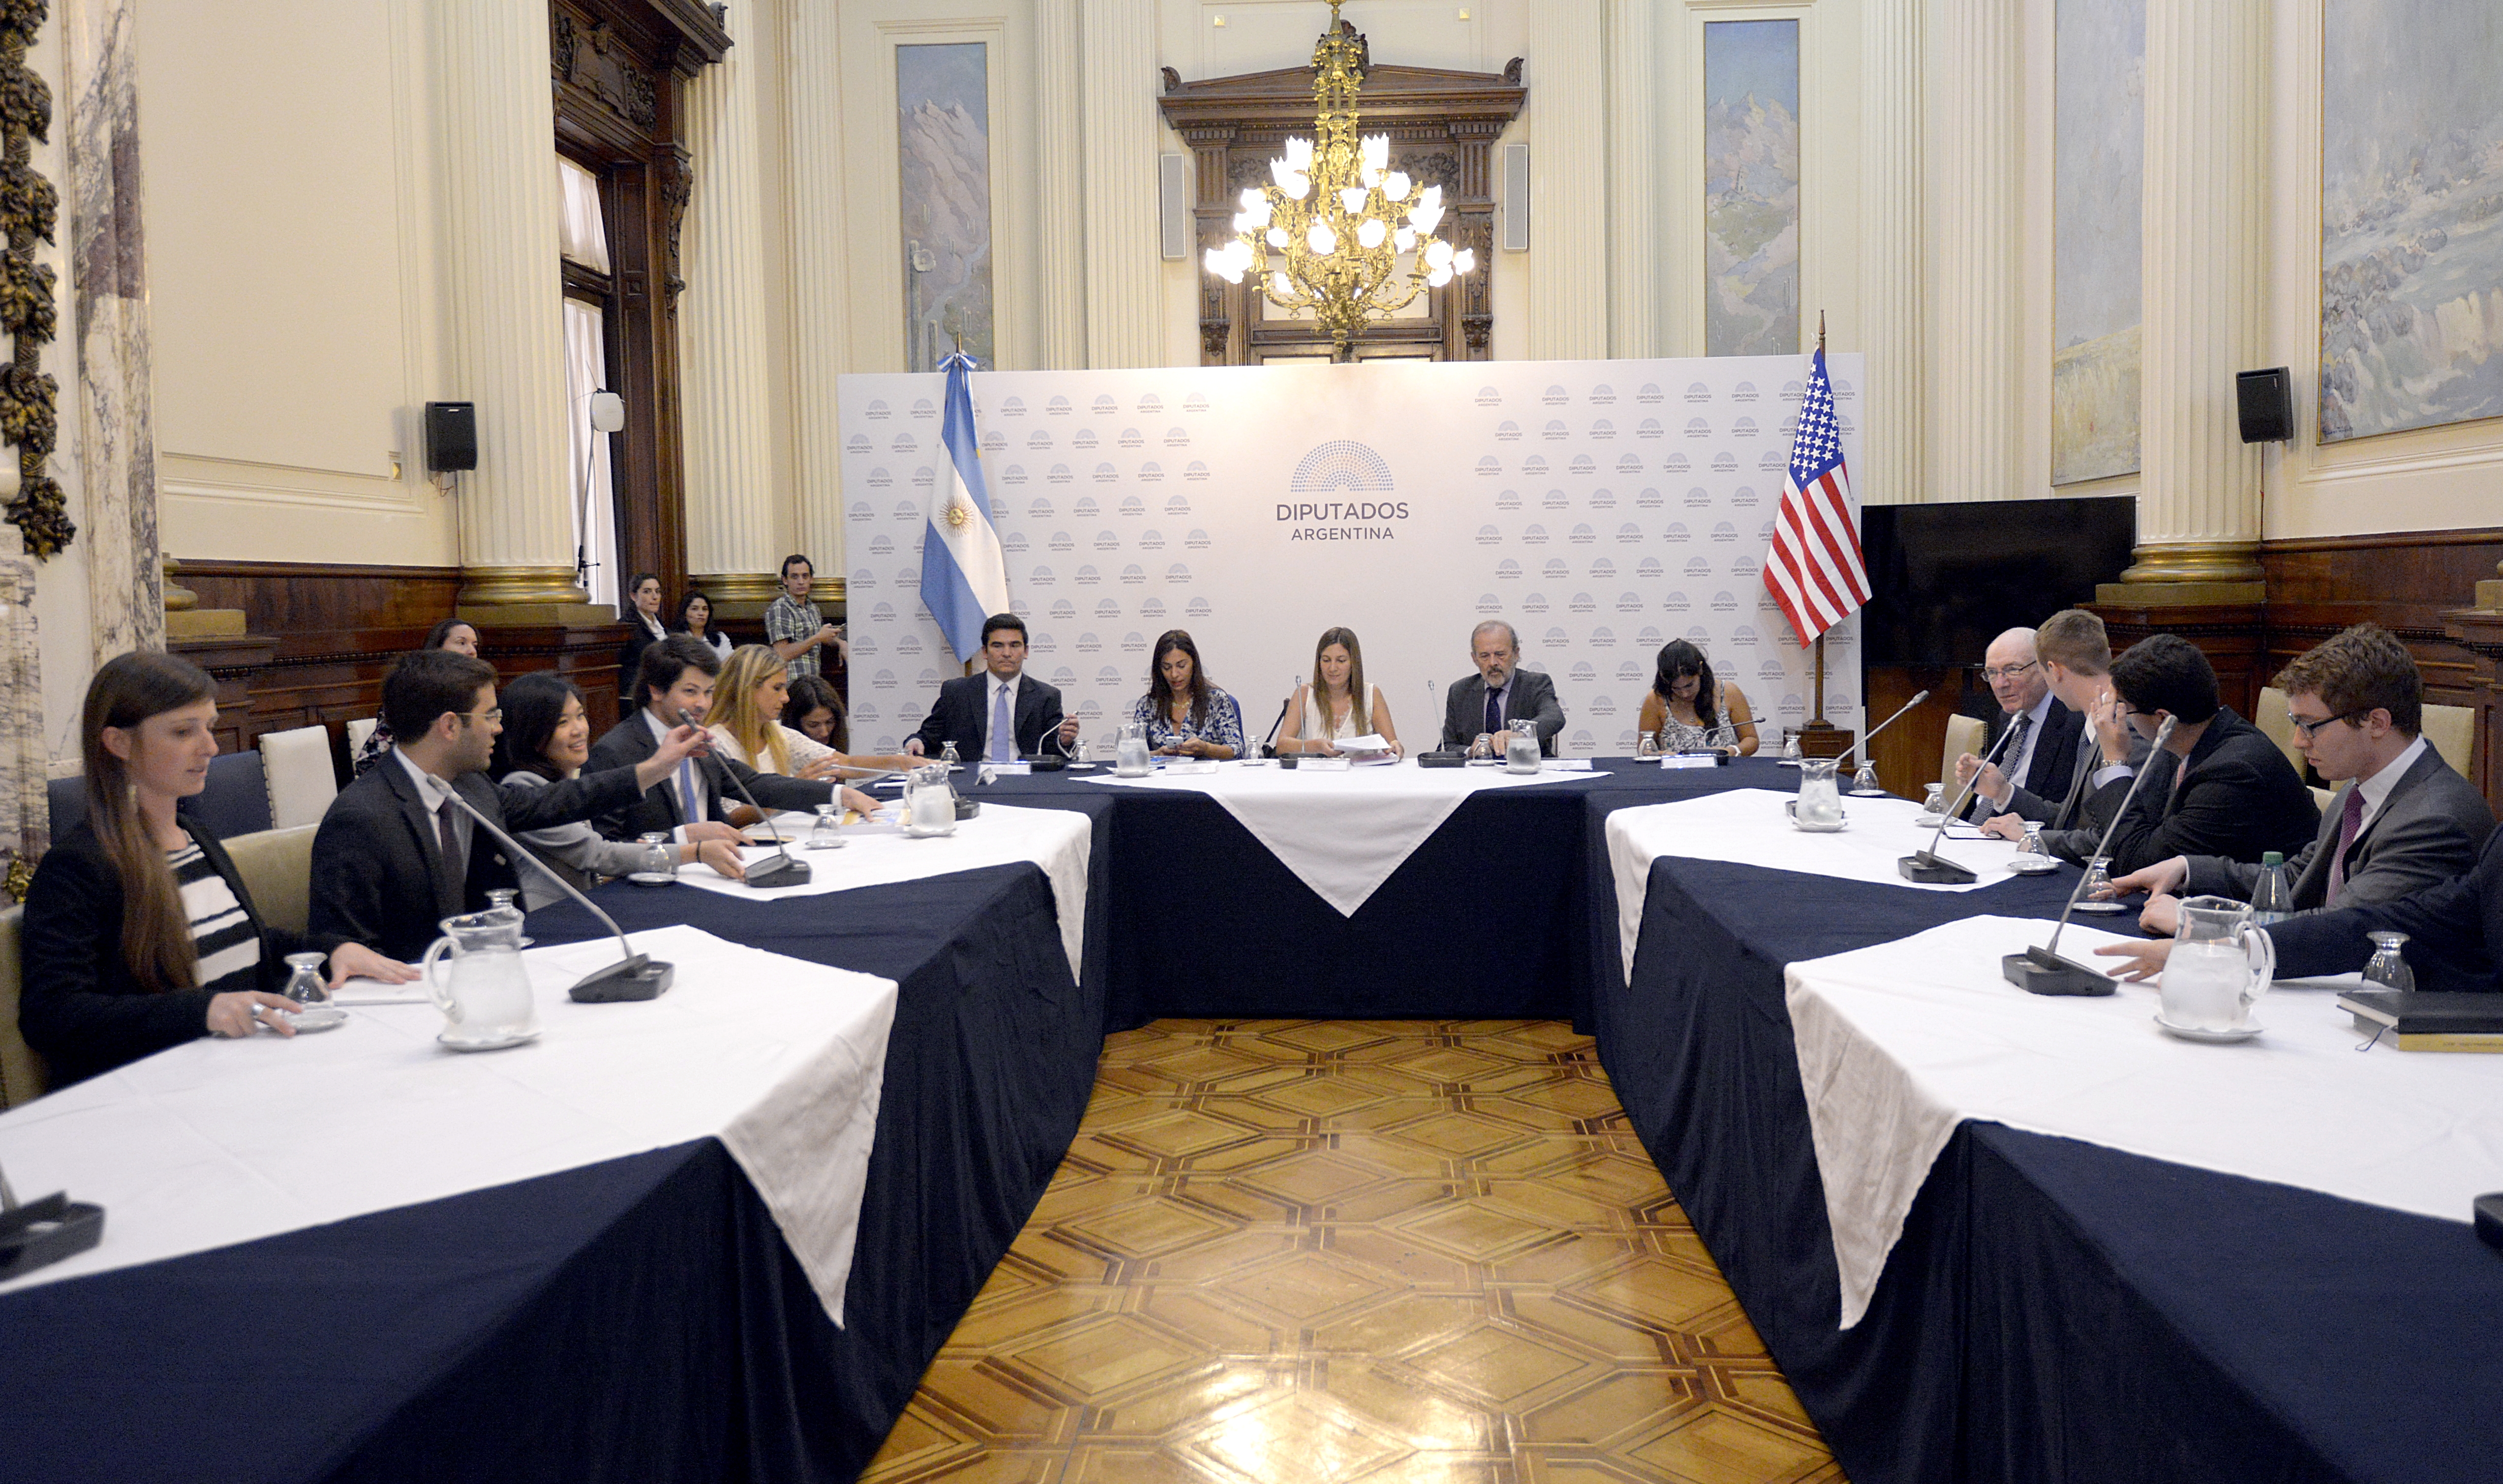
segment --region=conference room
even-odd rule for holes
[[[53,1479],[1492,1480],[2479,1479],[2503,1453],[2503,398],[2489,374],[2502,42],[2474,11],[2376,0],[1675,0],[1605,6],[1394,0],[573,0],[82,4],[0,14],[7,440],[0,658],[0,1473]]]

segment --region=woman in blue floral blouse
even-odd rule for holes
[[[1154,647],[1149,691],[1133,706],[1133,719],[1145,725],[1152,752],[1219,760],[1240,757],[1245,746],[1240,708],[1234,698],[1207,681],[1196,646],[1187,631],[1170,630],[1159,638]]]

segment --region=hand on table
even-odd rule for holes
[[[829,753],[812,760],[800,768],[797,777],[806,780],[822,780],[833,777],[846,766],[840,754]]]
[[[327,987],[334,989],[352,978],[366,978],[385,984],[413,983],[421,977],[417,967],[386,956],[361,944],[342,943],[330,952]]]
[[[281,995],[257,990],[221,993],[211,997],[205,1017],[206,1027],[215,1036],[229,1038],[248,1037],[264,1024],[285,1037],[296,1034],[287,1013],[300,1008]]]
[[[2159,892],[2151,896],[2140,916],[2140,926],[2145,931],[2169,938],[2177,933],[2178,925],[2178,899],[2172,895]]]
[[[2114,976],[2133,982],[2142,982],[2160,975],[2173,946],[2172,939],[2108,945],[2094,949],[2095,956],[2122,958],[2127,961],[2113,966]]]
[[[739,846],[719,839],[708,839],[686,846],[694,861],[708,867],[726,879],[737,880],[743,879],[744,871]]]
[[[841,786],[837,791],[836,802],[867,818],[875,814],[882,808],[878,801],[858,789],[848,786]]]
[[[725,822],[707,820],[690,824],[683,827],[685,841],[692,844],[712,841],[726,842],[735,845],[743,843],[744,839],[740,832]]]
[[[1983,835],[2009,841],[2022,841],[2028,821],[2013,812],[2003,812],[1990,816],[1977,827]]]
[[[2109,889],[2098,893],[2099,897],[2109,898],[2143,892],[2153,895],[2177,894],[2186,880],[2188,862],[2186,856],[2177,855],[2112,880]]]
[[[905,739],[903,749],[906,754],[915,757],[921,757],[926,755],[925,749],[918,735]]]

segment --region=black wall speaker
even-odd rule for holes
[[[427,466],[430,472],[471,471],[477,467],[477,445],[474,404],[467,401],[431,401],[425,404],[425,425]]]
[[[2293,426],[2288,367],[2238,372],[2236,382],[2242,442],[2250,443],[2289,441],[2293,435]]]

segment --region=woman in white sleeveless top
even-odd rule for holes
[[[1337,754],[1337,742],[1370,734],[1381,736],[1397,752],[1402,752],[1388,707],[1379,689],[1365,683],[1359,644],[1351,629],[1335,627],[1323,632],[1317,644],[1312,683],[1297,688],[1281,729],[1280,753]]]

